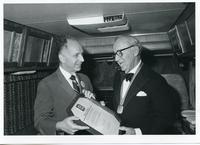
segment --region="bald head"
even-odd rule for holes
[[[120,36],[116,38],[115,45],[117,43],[121,43],[121,42],[129,44],[130,46],[133,45],[138,45],[140,48],[141,45],[139,41],[139,40],[132,36]]]
[[[126,71],[124,72],[127,73],[132,69],[139,63],[140,59],[141,46],[139,41],[134,37],[130,36],[119,36],[114,43],[113,48],[115,54],[115,60],[120,66],[122,71]]]
[[[68,49],[71,45],[76,44],[78,47],[78,44],[80,48],[81,47],[80,43],[76,40],[72,38],[66,38],[62,40],[60,44],[60,46],[59,53],[57,54],[59,54],[63,53],[64,50]]]

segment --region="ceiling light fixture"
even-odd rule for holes
[[[97,24],[104,23],[104,17],[102,16],[97,16],[99,17],[95,17],[83,18],[67,18],[68,23],[71,25],[84,25]]]
[[[115,32],[126,31],[130,30],[130,28],[127,17],[126,16],[123,12],[122,14],[112,15],[99,16],[95,17],[91,17],[73,18],[67,18],[67,20],[69,24],[70,25],[76,29],[89,34],[99,34]]]

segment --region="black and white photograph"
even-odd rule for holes
[[[4,1],[2,5],[2,56],[2,103],[1,122],[3,127],[1,137],[2,143],[8,144],[19,143],[51,143],[150,143],[200,143],[198,139],[199,131],[199,107],[197,96],[198,87],[196,83],[198,79],[196,56],[198,47],[197,34],[198,25],[197,21],[198,2],[192,1],[170,1],[162,2],[152,1],[144,2],[124,1],[71,2],[38,2],[12,1],[8,2]]]

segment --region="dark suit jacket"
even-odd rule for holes
[[[169,133],[168,130],[173,124],[175,117],[173,102],[173,92],[163,77],[150,69],[147,66],[143,65],[135,78],[128,91],[124,104],[124,111],[120,116],[122,121],[121,126],[136,128],[140,128],[143,134],[164,134]],[[123,79],[122,74],[121,76],[119,72],[115,77],[114,86],[114,102],[113,106],[116,111],[119,103],[121,86]],[[137,93],[141,91],[145,92],[148,95],[144,96],[137,96]]]
[[[60,121],[64,119],[69,116],[69,114],[66,110],[73,100],[78,95],[73,89],[64,77],[61,72],[59,68],[57,71],[40,81],[38,85],[37,92],[37,96],[35,101],[34,110],[34,123],[35,127],[41,134],[52,135],[56,134],[56,122]],[[93,91],[93,89],[91,83],[89,79],[86,75],[78,73],[77,75],[82,86],[83,87],[88,90]]]

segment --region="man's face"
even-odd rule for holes
[[[132,46],[132,47],[129,46],[131,46],[127,41],[123,40],[118,40],[114,43],[113,50],[114,48],[114,53],[116,53],[115,57],[115,61],[118,63],[121,68],[121,70],[125,72],[126,73],[127,73],[134,67],[136,56],[134,56],[134,50],[133,52],[134,47],[138,47],[136,46]],[[122,51],[119,50],[123,50],[121,49],[124,49],[124,50]],[[125,48],[128,48],[127,49],[125,49],[123,48]],[[129,48],[126,47],[130,47]]]
[[[63,56],[63,60],[61,62],[64,69],[71,73],[73,73],[79,71],[80,71],[81,67],[81,65],[84,61],[82,54],[83,52],[81,45],[76,41],[70,41],[72,40],[68,41],[67,46],[68,44],[67,49],[64,45],[65,48],[63,50],[61,55]]]

